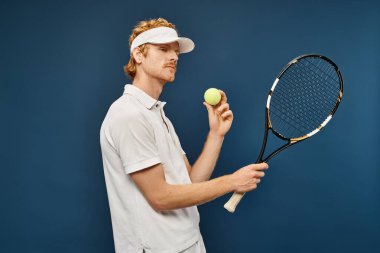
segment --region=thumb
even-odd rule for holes
[[[212,106],[205,102],[203,102],[203,106],[204,104],[208,112],[209,116],[211,116],[214,112],[214,110]]]

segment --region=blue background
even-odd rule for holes
[[[0,0],[1,53],[0,58],[0,104],[2,144],[0,148],[1,167],[0,252],[114,252],[111,224],[99,143],[99,129],[110,104],[122,95],[124,84],[128,82],[121,67],[129,60],[128,39],[132,27],[141,19],[163,17],[176,24],[180,34],[194,39],[197,47],[192,54],[181,55],[177,77],[174,83],[166,86],[161,99],[168,102],[165,108],[175,127],[190,161],[194,161],[201,151],[208,129],[207,113],[202,103],[204,90],[216,86],[226,92],[235,117],[233,126],[226,139],[213,177],[226,174],[255,161],[262,143],[264,107],[268,90],[279,71],[290,60],[304,53],[322,53],[334,60],[341,69],[345,82],[345,92],[342,103],[335,117],[316,137],[291,148],[271,161],[269,171],[257,190],[247,195],[233,216],[222,208],[229,195],[199,207],[201,218],[201,228],[208,252],[373,252],[380,249],[379,116],[380,18],[380,3],[375,1],[109,1],[20,1]]]

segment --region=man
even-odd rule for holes
[[[233,114],[229,107],[225,93],[221,91],[222,101],[214,107],[205,103],[208,113],[210,130],[202,152],[196,162],[192,166],[188,161],[172,124],[165,114],[163,108],[165,103],[158,100],[166,83],[174,81],[179,54],[193,51],[194,45],[191,39],[178,37],[175,26],[163,18],[140,22],[134,29],[130,39],[130,48],[131,58],[125,70],[133,79],[132,85],[125,85],[124,94],[111,105],[100,130],[100,139],[107,190],[111,213],[116,253],[135,253],[140,252],[163,253],[192,252],[201,253],[206,252],[199,229],[199,215],[196,206],[231,192],[245,192],[255,189],[268,164],[252,164],[244,167],[232,174],[209,180],[216,164],[225,134],[229,131],[233,120]]]

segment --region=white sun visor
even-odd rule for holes
[[[176,30],[168,27],[159,27],[150,29],[140,34],[134,39],[130,48],[131,54],[133,50],[137,47],[146,43],[159,44],[164,44],[173,42],[177,41],[179,43],[179,47],[180,53],[186,53],[190,52],[194,49],[195,45],[191,39],[183,37],[178,37]]]

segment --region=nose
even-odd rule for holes
[[[173,61],[177,62],[179,57],[178,56],[177,52],[173,50],[172,51],[170,56],[170,60]]]

